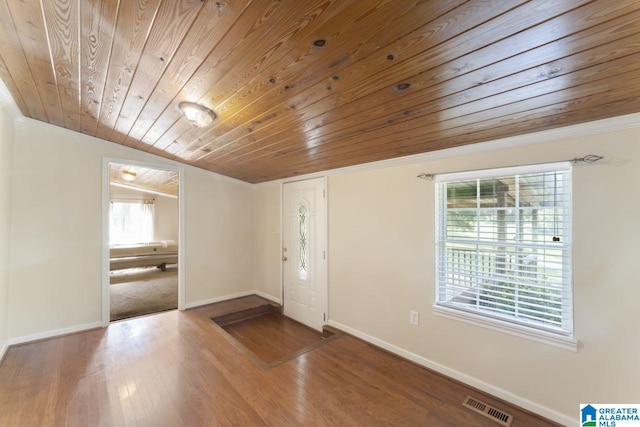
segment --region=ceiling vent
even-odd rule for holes
[[[488,418],[493,420],[499,424],[503,426],[508,427],[512,425],[513,416],[497,409],[483,402],[477,400],[469,396],[467,396],[462,405]]]

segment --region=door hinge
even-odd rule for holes
[[[326,191],[327,190],[323,189],[323,198],[326,198]]]
[[[323,259],[326,260],[326,253],[327,252],[323,251]]]
[[[324,313],[323,316],[323,321],[326,321],[326,313]]]

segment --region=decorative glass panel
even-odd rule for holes
[[[308,259],[307,236],[307,209],[305,205],[300,205],[298,210],[299,216],[299,266],[298,270],[299,274],[299,278],[303,280],[307,278],[308,270]]]

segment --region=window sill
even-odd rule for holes
[[[574,338],[559,335],[549,332],[535,329],[479,315],[434,304],[432,310],[435,315],[472,324],[538,342],[571,351],[578,352],[578,340]]]

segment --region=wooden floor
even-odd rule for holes
[[[11,348],[0,366],[0,426],[279,426],[297,425],[314,426],[350,425],[357,426],[480,426],[497,427],[496,423],[462,407],[461,402],[469,394],[515,416],[513,427],[554,425],[346,335],[266,371],[262,370],[224,336],[210,318],[214,316],[264,303],[259,297],[248,297],[182,312],[174,311],[115,323],[106,328]]]

